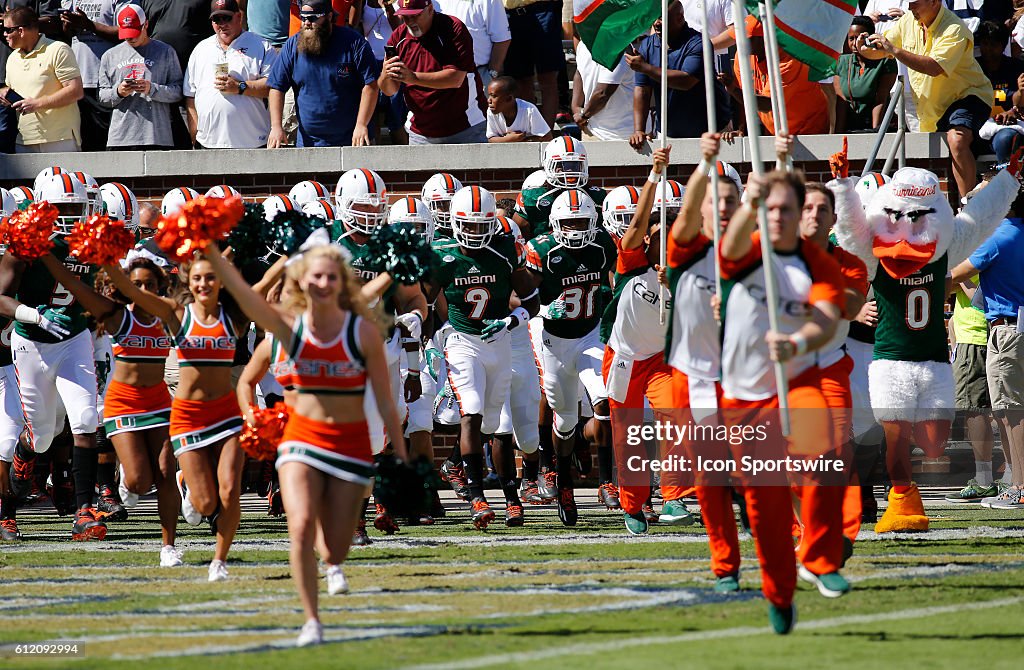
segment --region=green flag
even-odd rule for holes
[[[591,52],[595,61],[609,69],[615,68],[629,44],[639,36],[647,34],[656,20],[660,17],[661,10],[660,3],[656,0],[573,0],[574,18],[581,39]]]

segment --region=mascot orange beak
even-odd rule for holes
[[[934,241],[927,244],[913,244],[905,240],[893,242],[882,242],[876,238],[873,243],[873,252],[883,267],[889,274],[898,279],[904,278],[916,272],[926,265],[933,258],[937,245]]]

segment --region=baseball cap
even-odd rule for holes
[[[118,11],[116,18],[119,39],[130,39],[138,37],[141,33],[143,26],[147,20],[146,15],[142,7],[136,4],[127,4]]]
[[[399,7],[395,13],[400,16],[415,16],[422,12],[431,2],[431,0],[396,0]]]
[[[300,12],[303,7],[310,7],[312,12],[317,13],[324,13],[333,11],[333,6],[329,0],[298,0]]]
[[[214,17],[224,15],[233,15],[241,10],[240,9],[237,0],[212,0],[210,17],[211,21]]]

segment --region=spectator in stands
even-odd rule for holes
[[[505,73],[517,79],[518,89],[523,100],[537,103],[534,93],[535,84],[539,86],[541,98],[539,105],[545,122],[553,127],[559,106],[559,92],[558,79],[559,73],[565,66],[565,57],[562,47],[563,32],[561,23],[562,3],[558,0],[502,0],[507,13],[511,39],[504,66]]]
[[[669,50],[668,57],[668,75],[667,131],[669,137],[699,137],[708,130],[705,90],[703,50],[701,35],[686,24],[680,0],[672,0],[669,5],[667,30]],[[633,54],[628,51],[623,58],[635,73],[635,87],[633,102],[633,132],[629,143],[638,151],[649,137],[644,128],[654,100],[655,131],[660,130],[660,80],[661,46],[663,29],[660,18],[655,24],[655,33],[647,36]],[[727,129],[731,116],[726,90],[716,79],[714,83],[718,127],[715,131]]]
[[[100,101],[114,110],[107,145],[111,149],[123,150],[172,149],[171,115],[182,97],[183,75],[173,48],[148,36],[146,15],[140,5],[129,4],[121,7],[117,13],[118,36],[124,41],[104,54],[100,68]]]
[[[216,34],[200,42],[190,56],[185,74],[183,90],[189,115],[189,132],[196,148],[253,148],[266,146],[270,128],[270,117],[264,101],[268,94],[267,78],[277,54],[270,44],[255,34],[242,29],[243,16],[236,0],[213,0],[209,17]]]
[[[368,43],[354,29],[334,26],[334,13],[328,0],[302,0],[303,29],[287,41],[272,69],[268,83],[270,90],[271,133],[267,144],[268,148],[279,148],[287,138],[282,126],[285,91],[294,90],[298,120],[297,147],[320,146],[368,146],[370,142],[369,124],[377,102],[379,68]]]
[[[473,57],[472,38],[462,21],[436,11],[429,0],[401,0],[397,13],[403,22],[391,35],[388,45],[396,48],[397,56],[385,60],[379,84],[385,95],[392,95],[398,91],[401,84],[405,84],[405,99],[411,114],[409,125],[410,144],[458,144],[486,142],[485,100]]]
[[[395,13],[394,2],[385,2],[381,0],[365,0],[360,10],[362,33],[370,45],[379,67],[382,71],[385,57],[385,46],[395,28],[401,24],[401,20]],[[377,112],[383,113],[392,144],[408,144],[409,140],[405,127],[408,110],[405,104],[404,93],[400,87],[399,91],[389,96],[379,92]]]
[[[485,89],[493,79],[501,74],[511,42],[511,35],[508,18],[500,0],[432,0],[436,9],[443,13],[457,18],[465,24],[473,40],[474,56],[477,72]]]
[[[977,182],[976,163],[971,144],[990,114],[993,98],[992,86],[973,57],[974,39],[967,26],[938,0],[915,0],[910,6],[910,11],[886,28],[884,35],[858,36],[857,46],[860,53],[871,59],[894,58],[908,67],[911,88],[922,132],[946,132],[956,184],[961,197],[971,191]]]
[[[1012,458],[1012,486],[995,499],[987,498],[994,508],[1022,510],[1024,506],[1021,490],[1024,485],[1024,329],[1018,321],[1024,317],[1024,219],[1019,218],[1024,212],[1024,197],[1019,197],[1010,210],[1009,216],[971,256],[951,271],[951,282],[958,283],[980,272],[980,286],[985,302],[985,313],[989,326],[989,334],[986,363],[988,388],[993,410],[1006,432]]]
[[[332,8],[335,13],[334,23],[336,27],[349,26],[359,26],[361,21],[361,9],[362,3],[358,0],[332,0]],[[301,30],[302,24],[300,13],[300,2],[296,0],[291,0],[288,35],[293,36]],[[261,2],[266,0],[251,0]]]
[[[16,152],[21,153],[75,152],[81,150],[80,117],[77,102],[83,95],[82,81],[76,60],[69,46],[40,35],[38,15],[31,8],[21,7],[9,11],[3,16],[5,38],[12,51],[6,65],[6,88],[0,90],[1,104],[11,105],[19,114]],[[12,104],[8,97],[11,89],[22,98]]]
[[[883,31],[888,22],[897,20],[907,12],[910,0],[867,0],[867,2],[863,7],[862,15],[869,17],[874,23],[875,27],[874,32],[879,32]]]
[[[92,2],[79,2],[75,0],[63,0],[64,10],[60,15],[65,33],[72,36],[71,45],[83,79],[83,97],[78,103],[81,118],[82,150],[87,151],[101,151],[106,148],[108,131],[111,121],[111,109],[99,101],[100,58],[118,42],[118,30],[115,24],[115,0],[100,0]]]
[[[874,25],[869,17],[856,15],[848,32],[847,43],[851,52],[842,54],[839,58],[833,82],[836,94],[844,103],[837,105],[836,133],[878,129],[889,101],[890,92],[896,80],[897,74],[896,62],[888,59],[879,61],[865,59],[856,50],[856,40],[860,34],[870,34],[874,32]]]
[[[633,98],[635,86],[634,75],[625,58],[621,59],[613,71],[593,60],[592,54],[584,43],[577,38],[575,47],[576,57],[576,71],[573,84],[571,109],[574,121],[580,129],[583,140],[612,140],[629,141],[633,130]]]
[[[809,80],[809,67],[779,48],[779,62],[783,87],[783,97],[786,107],[789,134],[793,135],[829,133],[828,102],[820,84]],[[762,23],[751,16],[747,16],[745,25],[750,41],[752,54],[750,60],[760,121],[769,134],[775,134],[776,130],[771,104],[771,91],[768,81],[768,69]],[[738,60],[734,63],[733,80],[737,86],[733,94],[738,106],[743,104],[742,93],[738,87],[740,81]]]
[[[975,32],[975,43],[979,51],[978,61],[984,73],[992,83],[994,90],[994,102],[990,119],[983,125],[979,132],[980,139],[990,141],[998,162],[1007,162],[1024,133],[1019,106],[1024,104],[1024,61],[1003,55],[1010,31],[1006,26],[990,21],[983,21]]]
[[[685,19],[688,25],[699,33],[704,33],[702,4],[706,4],[708,17],[708,29],[716,55],[727,56],[730,48],[735,44],[735,34],[729,30],[733,23],[733,11],[732,0],[681,0]],[[728,62],[727,58],[722,62]]]
[[[488,142],[497,143],[547,141],[551,139],[551,128],[545,123],[538,108],[533,104],[516,98],[516,82],[512,77],[500,76],[489,83],[487,91],[487,134]]]
[[[281,48],[289,36],[289,28],[290,8],[294,3],[290,0],[253,0],[242,5],[242,10],[246,17],[249,30],[267,41],[276,48]]]

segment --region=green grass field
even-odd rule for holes
[[[310,650],[292,648],[303,619],[289,574],[284,520],[266,518],[262,501],[247,496],[242,526],[229,563],[230,580],[213,586],[205,581],[213,543],[204,526],[180,528],[185,567],[170,570],[158,568],[159,535],[152,501],[144,501],[130,521],[112,526],[107,541],[82,546],[68,542],[70,521],[36,511],[22,516],[23,543],[0,545],[0,667],[37,668],[198,668],[205,664],[218,668],[555,668],[791,668],[797,660],[809,668],[858,667],[996,668],[1018,666],[1022,635],[1019,616],[1024,603],[1024,517],[1018,513],[930,503],[933,531],[927,535],[881,539],[865,531],[845,572],[855,587],[847,597],[829,601],[802,583],[797,596],[800,623],[790,637],[770,634],[752,541],[744,540],[743,592],[730,597],[713,594],[706,541],[700,527],[683,529],[654,526],[645,538],[627,537],[619,514],[596,509],[592,491],[581,495],[581,522],[575,530],[562,529],[552,507],[527,508],[527,526],[513,530],[497,526],[482,534],[466,523],[465,505],[449,501],[449,515],[432,527],[411,528],[387,539],[371,529],[374,545],[353,550],[346,568],[353,593],[329,598],[321,587],[321,610],[327,644]],[[56,640],[77,640],[84,654],[74,658],[18,656],[12,644]]]

